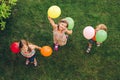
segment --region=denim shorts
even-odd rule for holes
[[[95,43],[96,45],[96,41],[95,41],[91,39],[87,41],[89,42],[89,43],[94,45]]]
[[[31,57],[27,59],[31,62],[34,62],[34,57],[35,59],[36,55],[35,53],[32,57]]]

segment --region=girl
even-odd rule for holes
[[[36,65],[37,67],[37,61],[35,57],[36,57],[35,50],[35,49],[39,49],[40,51],[41,47],[38,46],[28,42],[29,41],[24,40],[20,40],[19,45],[20,50],[22,55],[27,58],[26,61],[26,65],[30,64],[28,63],[33,63],[35,67]]]
[[[97,42],[96,41],[95,37],[96,35],[91,39],[90,39],[88,43],[88,47],[86,51],[88,54],[90,52],[93,44],[97,44],[98,48],[99,47],[101,43]],[[95,32],[100,31],[98,30],[103,30],[107,31],[107,29],[106,25],[102,24],[98,24],[100,25],[96,26]]]
[[[72,35],[72,30],[68,30],[67,27],[68,27],[68,23],[65,19],[61,19],[58,24],[55,24],[55,23],[52,18],[48,17],[48,19],[49,21],[52,26],[53,30],[53,34],[54,46],[54,50],[57,51],[58,50],[58,46],[62,46],[66,44],[67,42],[68,35],[66,35],[66,33],[70,35],[71,33]]]

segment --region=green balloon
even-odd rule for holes
[[[99,30],[96,34],[96,41],[101,43],[107,39],[107,32],[103,30]]]
[[[74,20],[70,17],[66,17],[65,19],[68,23],[68,29],[71,30],[73,29],[74,25]]]

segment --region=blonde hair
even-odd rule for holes
[[[105,24],[98,24],[100,25],[96,26],[96,29],[100,30],[104,30],[107,31],[107,28]]]

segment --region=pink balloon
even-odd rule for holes
[[[88,26],[84,28],[83,33],[84,37],[87,39],[92,39],[94,37],[95,33],[95,31],[93,27],[92,26]]]

